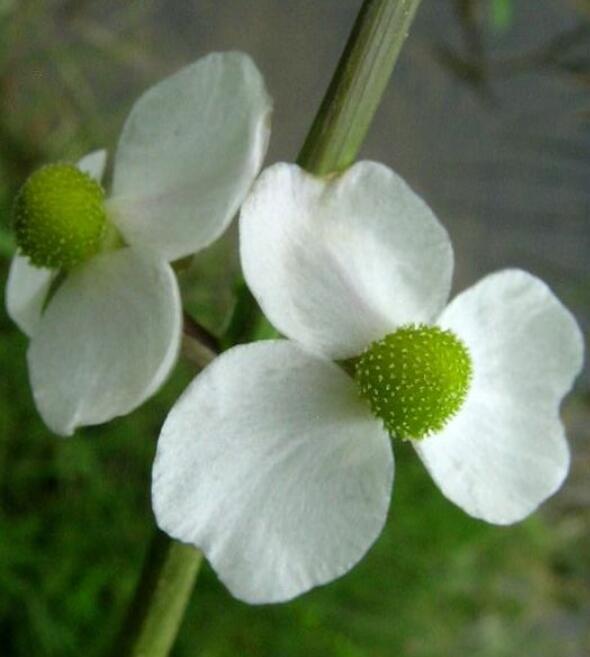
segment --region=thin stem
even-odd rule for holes
[[[211,362],[220,351],[220,347],[218,339],[187,313],[185,312],[183,318],[183,332],[181,350],[181,355],[201,369]]]
[[[179,629],[202,562],[202,552],[192,547],[178,543],[156,528],[151,540],[136,590],[119,634],[112,657],[166,657],[172,648]],[[201,369],[214,359],[219,352],[215,338],[185,312],[182,342],[182,355]]]
[[[183,357],[195,365],[199,370],[202,369],[214,359],[217,353],[205,345],[200,340],[185,333],[182,337],[181,353]]]
[[[299,164],[311,172],[320,175],[344,169],[354,161],[380,101],[420,0],[365,0],[332,81],[298,159]],[[113,657],[167,657],[179,627],[202,557],[200,551],[179,544],[158,532],[154,539],[119,643]],[[245,341],[253,339],[263,331],[260,322],[253,321],[250,305],[256,302],[249,296],[243,308],[249,321],[242,322],[240,317],[235,318],[235,332]],[[214,354],[211,345],[203,344],[202,337],[190,332],[184,336],[184,347],[201,366]]]
[[[151,542],[134,598],[128,610],[128,614],[112,657],[163,657],[169,654],[176,637],[202,561],[202,554],[194,548],[172,541],[164,534],[158,530]]]
[[[421,0],[365,0],[356,21],[335,74],[298,158],[298,163],[312,173],[322,175],[345,169],[353,163],[363,142],[382,97],[419,4]]]
[[[332,80],[297,159],[298,164],[311,173],[323,175],[343,170],[353,163],[357,156],[382,97],[421,0],[365,0],[358,15]],[[249,336],[242,335],[241,340],[277,337],[277,333],[263,316],[253,323],[252,316],[259,314],[259,309],[249,290],[245,288],[237,293],[236,311],[232,323],[238,326],[243,325],[242,315],[256,327],[256,333]]]
[[[199,323],[188,313],[184,312],[183,317],[183,333],[199,341],[212,352],[219,352],[220,348],[219,341],[216,336]]]

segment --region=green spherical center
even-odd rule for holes
[[[393,436],[405,439],[420,439],[443,428],[446,423],[461,407],[469,388],[472,371],[471,359],[468,350],[455,334],[434,326],[410,325],[403,327],[370,345],[357,361],[355,375],[362,397],[368,401],[374,414],[383,420],[386,428]]]
[[[47,268],[68,269],[90,258],[99,251],[106,231],[107,219],[104,201],[105,196],[103,188],[89,176],[73,165],[60,163],[43,167],[30,176],[17,195],[13,211],[13,217],[17,244],[34,265]]]

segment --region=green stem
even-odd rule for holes
[[[180,544],[156,528],[152,538],[132,601],[114,646],[111,657],[167,657],[175,641],[199,571],[203,556],[201,552],[191,546]],[[217,354],[211,339],[205,339],[207,332],[186,315],[183,337],[183,355],[200,368],[205,367]]]
[[[112,657],[162,657],[168,655],[175,640],[199,570],[203,555],[198,550],[171,540],[160,531],[156,531],[148,551],[136,592]]]
[[[334,76],[298,158],[298,163],[313,174],[322,175],[345,169],[353,163],[363,142],[382,97],[419,4],[421,0],[365,0],[356,21]]]
[[[320,175],[342,170],[354,161],[380,101],[417,8],[421,0],[365,0],[332,81],[298,159],[299,164],[312,173]],[[167,657],[179,628],[202,557],[200,551],[179,544],[157,531],[151,548],[114,657]],[[236,321],[236,330],[243,340],[252,340],[262,330],[260,322],[252,321],[252,298],[248,296],[244,309],[250,321],[244,322]],[[207,353],[199,348],[197,360]],[[185,350],[190,351],[190,347],[185,341]]]
[[[357,156],[380,102],[421,0],[365,0],[358,15],[334,75],[297,159],[299,165],[311,173],[321,175],[342,171],[353,163]],[[248,289],[244,288],[238,295],[232,326],[242,324],[242,315],[251,318],[256,315],[260,318],[255,322],[257,333],[250,336],[242,336],[241,340],[277,337],[277,333],[261,313]]]

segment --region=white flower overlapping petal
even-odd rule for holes
[[[568,471],[569,455],[558,408],[583,363],[582,337],[574,318],[538,278],[514,269],[491,275],[447,304],[454,262],[447,233],[424,203],[389,168],[362,161],[337,177],[317,180],[294,165],[276,164],[261,175],[243,206],[240,218],[242,263],[247,282],[270,321],[290,339],[236,347],[221,356],[195,380],[169,414],[160,436],[153,474],[152,500],[159,525],[174,537],[201,547],[220,577],[237,597],[255,603],[287,600],[348,570],[363,556],[378,535],[386,517],[394,464],[382,422],[371,415],[349,375],[332,360],[357,356],[372,342],[408,323],[431,323],[452,331],[470,350],[474,376],[463,406],[440,433],[416,443],[416,450],[444,494],[473,516],[504,525],[524,518],[559,487]]]
[[[255,193],[250,195],[242,211],[241,230],[241,257],[245,277],[266,316],[280,332],[303,345],[333,358],[342,359],[357,355],[373,340],[382,338],[394,326],[417,321],[429,322],[443,309],[450,291],[453,255],[447,233],[423,201],[411,191],[404,181],[384,166],[367,163],[351,167],[345,174],[329,182],[305,174],[298,168],[285,164],[278,164],[266,170],[257,182]],[[417,266],[417,254],[425,254]]]
[[[126,242],[125,248],[103,253],[72,269],[48,300],[56,272],[34,267],[19,253],[12,262],[6,292],[6,306],[9,314],[31,340],[28,356],[31,383],[36,404],[46,424],[57,434],[69,435],[79,426],[101,423],[133,410],[154,393],[170,373],[178,355],[182,326],[182,312],[178,285],[170,261],[195,253],[214,241],[227,227],[260,169],[267,148],[272,104],[259,71],[247,55],[231,52],[210,54],[152,87],[136,102],[124,126],[115,157],[112,194],[107,202],[109,217]],[[106,151],[95,151],[79,161],[78,166],[100,182],[106,166]]]
[[[357,395],[355,384],[338,366],[284,339],[239,346],[221,355],[189,386],[168,417],[161,434],[154,474],[153,494],[154,508],[161,527],[171,535],[201,547],[219,575],[236,596],[251,602],[276,602],[293,597],[315,584],[326,582],[349,570],[381,532],[389,503],[393,474],[393,459],[389,437]]]

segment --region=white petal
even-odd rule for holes
[[[123,130],[116,157],[111,205],[114,220],[129,244],[150,248],[170,260],[189,255],[203,248],[220,236],[236,213],[261,166],[267,147],[270,128],[271,102],[258,69],[247,55],[231,52],[213,54],[201,59],[148,90],[134,106]]]
[[[6,312],[25,334],[30,337],[41,316],[46,297],[52,282],[57,274],[54,270],[33,266],[27,257],[16,253],[12,261],[8,277],[5,294]]]
[[[433,478],[446,496],[471,515],[497,524],[508,524],[524,518],[561,486],[569,468],[569,452],[559,414],[559,404],[581,369],[583,358],[582,336],[574,318],[542,281],[522,271],[508,270],[487,277],[454,300],[441,316],[439,324],[455,332],[469,348],[473,363],[473,381],[465,403],[454,420],[439,434],[417,444],[417,449]]]
[[[79,426],[102,423],[131,411],[153,394],[164,381],[176,361],[181,335],[181,307],[177,282],[169,263],[127,248],[98,256],[71,272],[55,293],[33,335],[28,355],[31,383],[36,404],[47,425],[58,434],[69,435]]]
[[[345,358],[358,354],[373,340],[381,338],[402,323],[430,321],[444,307],[449,293],[453,260],[451,246],[446,232],[423,201],[391,170],[381,164],[360,162],[338,177],[314,178],[295,165],[277,164],[263,173],[243,206],[241,214],[241,257],[246,280],[266,315],[279,331],[310,348],[335,358]]]
[[[382,529],[388,509],[393,475],[393,460],[389,438],[359,398],[353,381],[337,365],[307,353],[290,341],[270,341],[235,347],[218,358],[192,383],[170,412],[161,433],[154,467],[152,497],[158,523],[169,535],[201,547],[219,576],[235,596],[252,603],[285,601],[347,572],[366,552]]]
[[[80,170],[86,173],[93,178],[99,183],[101,183],[105,170],[107,159],[107,151],[103,149],[92,152],[84,156],[78,161],[77,166]]]

